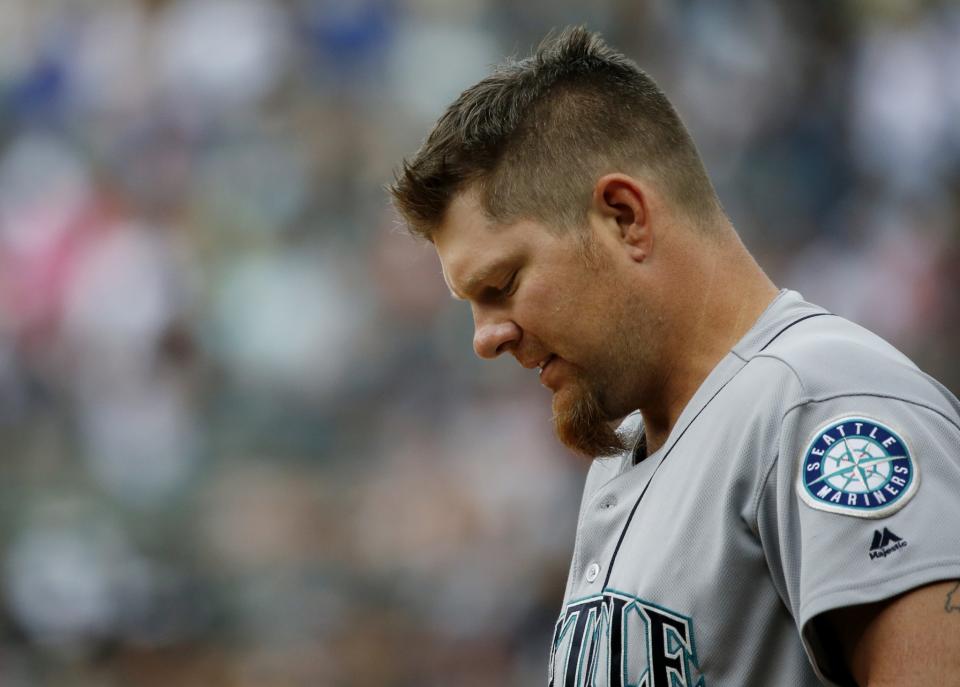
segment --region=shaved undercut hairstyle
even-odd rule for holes
[[[439,119],[417,153],[403,163],[389,189],[395,205],[414,234],[430,241],[455,195],[471,186],[479,190],[481,206],[491,220],[504,224],[526,219],[542,222],[559,231],[584,225],[596,180],[605,173],[622,172],[639,176],[656,187],[696,224],[706,224],[723,211],[693,141],[669,100],[655,82],[629,59],[607,46],[598,35],[578,26],[546,38],[531,57],[502,64],[493,73],[462,93]]]

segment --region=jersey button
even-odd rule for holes
[[[586,578],[587,582],[591,583],[595,581],[598,576],[600,571],[600,567],[598,563],[594,562],[588,568],[586,574]]]

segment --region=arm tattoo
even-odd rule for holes
[[[947,594],[944,608],[947,613],[954,611],[960,612],[960,582],[959,580]]]

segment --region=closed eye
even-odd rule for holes
[[[507,283],[501,287],[487,287],[482,290],[479,300],[483,302],[491,303],[500,301],[511,296],[516,292],[518,285],[517,273],[515,270],[511,275]]]
[[[506,285],[501,289],[501,293],[505,296],[509,296],[513,295],[516,291],[518,286],[518,271],[514,271]]]

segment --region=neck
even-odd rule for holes
[[[689,250],[686,254],[700,257],[674,272],[680,283],[673,293],[681,294],[671,311],[671,321],[680,323],[668,345],[664,347],[663,374],[657,395],[640,407],[644,422],[648,453],[653,453],[663,445],[687,404],[709,374],[754,324],[779,291],[741,243],[731,227],[728,235],[711,250]]]

